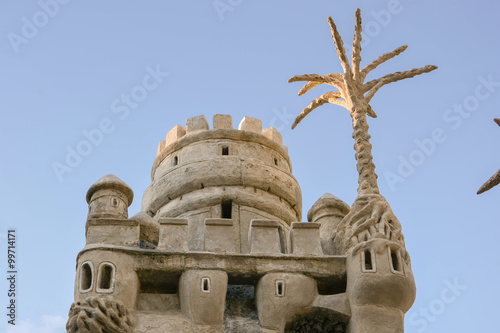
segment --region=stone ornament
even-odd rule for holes
[[[134,325],[134,318],[127,308],[121,302],[110,299],[106,299],[95,297],[91,297],[82,301],[74,302],[71,306],[69,313],[69,319],[66,326],[67,333],[131,333]]]

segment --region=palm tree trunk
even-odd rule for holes
[[[351,114],[353,122],[353,137],[355,141],[354,148],[356,153],[355,157],[357,161],[357,168],[359,176],[358,181],[358,196],[366,194],[380,194],[380,193],[377,183],[377,176],[375,172],[375,166],[373,162],[372,152],[372,146],[369,140],[371,137],[368,133],[369,125],[368,127],[366,116],[366,109],[358,107],[352,107]]]

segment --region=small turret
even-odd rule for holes
[[[107,218],[128,219],[128,208],[131,204],[133,200],[134,194],[130,187],[116,176],[110,174],[103,177],[93,184],[89,189],[86,196],[86,200],[89,205],[88,220],[99,218]]]
[[[335,248],[335,234],[337,226],[341,221],[350,211],[350,206],[339,198],[329,193],[326,193],[318,199],[311,208],[308,213],[307,216],[309,222],[317,222],[321,223],[320,232],[320,236],[323,252],[330,255],[337,254]]]

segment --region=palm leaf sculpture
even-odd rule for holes
[[[498,170],[492,177],[481,186],[477,193],[478,194],[484,193],[497,185],[500,184],[500,170]],[[500,118],[495,118],[494,120],[500,127]]]
[[[328,18],[336,48],[344,73],[333,73],[324,75],[310,74],[293,76],[288,82],[307,81],[297,95],[302,95],[318,85],[326,84],[334,87],[338,90],[325,93],[314,100],[299,114],[292,126],[292,130],[311,112],[318,107],[326,103],[330,103],[340,105],[349,111],[353,121],[353,132],[355,155],[359,177],[358,197],[353,205],[351,212],[335,230],[331,230],[331,237],[339,239],[339,233],[348,233],[347,240],[342,240],[343,244],[337,244],[337,251],[345,251],[348,246],[359,242],[360,238],[380,237],[398,240],[404,248],[404,243],[399,224],[390,222],[397,221],[385,199],[380,195],[371,150],[370,138],[366,116],[377,117],[369,103],[377,91],[384,85],[435,70],[437,66],[430,65],[401,72],[392,73],[364,83],[365,79],[369,73],[383,63],[407,50],[407,45],[399,47],[388,53],[383,54],[362,69],[360,69],[361,57],[361,39],[362,25],[360,9],[357,9],[355,14],[356,22],[352,53],[352,65],[350,65],[341,37],[332,18]],[[375,223],[380,228],[384,227],[384,221],[392,225],[392,233],[377,229]],[[359,209],[366,213],[361,217]],[[367,210],[367,205],[371,207]]]

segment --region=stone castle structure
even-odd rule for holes
[[[434,65],[389,74],[365,83],[366,76],[376,67],[406,51],[406,44],[380,56],[361,68],[361,14],[357,9],[351,61],[347,56],[342,39],[332,18],[328,20],[343,73],[295,75],[288,82],[306,81],[299,96],[324,83],[335,89],[316,98],[299,114],[292,127],[296,126],[313,110],[326,103],[342,106],[351,114],[358,175],[358,195],[351,207],[331,194],[324,194],[307,213],[308,222],[301,222],[302,211],[300,186],[292,174],[292,165],[280,133],[272,127],[263,129],[261,120],[245,116],[236,130],[230,115],[214,115],[212,130],[203,115],[188,119],[185,127],[176,125],[160,143],[151,174],[152,182],[143,195],[141,212],[128,219],[128,210],[134,195],[130,187],[113,175],[105,176],[89,188],[87,195],[89,210],[86,226],[86,247],[78,254],[75,287],[75,301],[71,307],[67,327],[67,332],[260,332],[264,333],[301,332],[404,333],[404,316],[415,300],[416,289],[409,255],[406,250],[401,225],[379,190],[373,161],[367,117],[377,117],[369,102],[384,85],[436,70]]]
[[[302,214],[300,186],[292,174],[292,165],[280,134],[274,127],[263,129],[261,120],[245,116],[236,130],[230,115],[215,115],[211,130],[204,115],[186,120],[186,127],[176,125],[160,143],[151,174],[152,182],[143,195],[141,212],[129,218],[128,209],[134,197],[132,189],[112,174],[103,177],[90,187],[86,197],[89,207],[86,227],[86,247],[78,254],[75,287],[75,302],[72,306],[67,328],[71,332],[138,332],[403,332],[403,316],[415,299],[415,285],[399,222],[395,218],[388,223],[378,221],[358,234],[351,248],[343,249],[343,232],[337,230],[352,207],[330,194],[323,195],[307,213],[308,222],[300,222]]]

